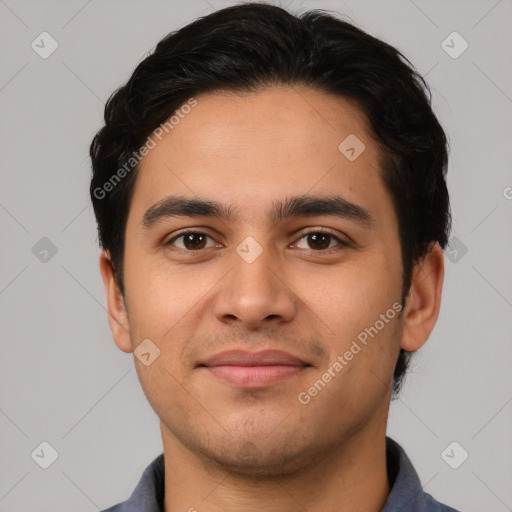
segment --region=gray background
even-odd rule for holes
[[[167,1],[54,1],[0,0],[1,77],[0,82],[1,127],[0,260],[1,355],[0,360],[0,512],[96,511],[127,498],[150,461],[162,450],[158,419],[145,400],[134,370],[133,357],[118,350],[111,339],[98,263],[99,250],[88,190],[90,171],[88,144],[101,123],[104,102],[164,34],[214,10],[235,3],[211,0]],[[401,49],[427,78],[433,90],[435,109],[452,143],[449,180],[454,219],[450,258],[446,253],[446,277],[441,315],[431,338],[417,356],[400,399],[392,404],[388,433],[403,445],[416,467],[426,491],[464,512],[512,510],[512,343],[512,229],[511,119],[512,115],[512,4],[511,0],[452,1],[326,1],[280,2],[296,11],[316,7],[341,11],[364,29]],[[58,452],[58,459],[47,469],[42,469],[30,455],[45,440]],[[44,60],[30,46],[46,30],[60,45],[53,54]],[[440,44],[455,30],[470,44],[458,58],[450,57]],[[464,448],[470,456],[455,470],[440,455],[453,440],[460,444],[450,453],[452,465],[461,460]],[[461,40],[447,39],[452,52],[461,50]]]

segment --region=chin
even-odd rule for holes
[[[293,444],[287,443],[281,439],[274,440],[271,444],[268,439],[259,443],[248,440],[236,442],[231,438],[229,446],[220,446],[218,450],[211,446],[206,452],[202,451],[203,456],[212,461],[218,468],[237,476],[264,479],[272,479],[279,477],[291,476],[306,470],[312,464],[316,458],[320,460],[324,458],[323,454],[319,455],[319,449],[311,444],[301,444],[293,435],[287,438],[292,439]]]

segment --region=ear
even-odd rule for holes
[[[403,316],[403,327],[401,343],[401,348],[409,352],[414,352],[423,346],[433,330],[439,314],[444,274],[444,255],[440,246],[437,242],[431,245],[425,257],[414,266],[410,290],[406,298]]]
[[[129,329],[129,322],[124,299],[114,275],[111,259],[108,251],[101,251],[99,263],[106,294],[108,313],[108,318],[113,337],[116,344],[121,350],[128,353],[133,351],[130,338]]]

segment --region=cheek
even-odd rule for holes
[[[147,270],[141,272],[141,276],[127,281],[127,293],[130,297],[130,308],[132,327],[136,326],[139,335],[162,341],[175,336],[178,329],[181,337],[185,336],[187,321],[196,315],[196,308],[200,307],[201,297],[207,292],[208,288],[195,282],[193,278],[187,280],[175,275],[164,275]]]
[[[190,264],[177,265],[171,262],[162,255],[158,257],[138,257],[128,256],[125,279],[130,317],[131,332],[133,336],[132,344],[136,345],[146,338],[150,339],[160,348],[160,357],[156,360],[161,366],[170,370],[176,377],[186,373],[189,361],[184,354],[191,341],[198,333],[208,331],[214,321],[208,311],[211,306],[211,299],[222,284],[222,279],[226,272],[226,267],[219,265],[215,267]]]
[[[340,342],[346,342],[363,330],[373,324],[400,299],[401,283],[400,267],[396,262],[389,259],[383,252],[372,251],[339,265],[315,270],[313,278],[311,271],[298,273],[295,280],[295,291],[325,326],[325,332]]]

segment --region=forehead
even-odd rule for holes
[[[142,160],[135,187],[132,206],[140,219],[146,209],[170,194],[208,199],[232,205],[234,211],[252,215],[268,201],[269,208],[280,198],[311,193],[315,195],[331,195],[337,191],[352,202],[371,209],[371,203],[382,203],[382,208],[389,208],[390,202],[379,175],[379,149],[371,134],[366,116],[355,102],[310,88],[284,86],[243,94],[223,91],[195,96],[197,104],[175,120],[172,129],[159,140],[153,137],[157,144]]]

